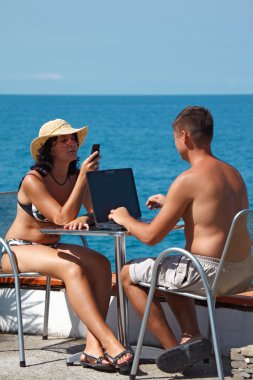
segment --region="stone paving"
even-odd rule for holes
[[[25,336],[26,360],[27,367],[23,368],[19,368],[19,363],[18,340],[16,335],[4,334],[0,333],[0,379],[23,380],[36,380],[40,379],[53,380],[73,380],[77,379],[87,380],[91,379],[102,380],[115,380],[128,379],[128,376],[124,376],[117,373],[104,373],[92,370],[84,369],[80,365],[66,366],[66,358],[70,355],[83,350],[83,341],[79,339],[68,339],[51,337],[47,340],[42,340],[41,336]],[[213,356],[208,364],[201,362],[196,365],[184,375],[179,373],[171,375],[160,371],[155,364],[141,364],[139,373],[137,379],[149,380],[188,379],[207,379],[212,380],[217,378],[216,368]],[[231,379],[230,359],[224,358],[224,366],[226,379]]]

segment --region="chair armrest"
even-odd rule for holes
[[[11,263],[11,265],[15,278],[18,277],[18,268],[16,262],[16,260],[13,253],[10,248],[8,244],[1,236],[0,239],[0,243],[4,248],[8,255]]]
[[[159,254],[155,261],[152,273],[151,281],[150,285],[151,287],[156,285],[159,267],[164,259],[168,254],[174,253],[178,253],[187,257],[191,260],[194,265],[199,273],[205,289],[207,295],[208,294],[210,293],[210,287],[206,277],[206,275],[201,265],[198,260],[193,254],[186,250],[181,248],[176,247],[172,247],[165,250]]]

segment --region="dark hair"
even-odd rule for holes
[[[192,139],[196,146],[200,146],[204,144],[210,144],[212,140],[213,136],[213,119],[211,114],[209,110],[203,107],[195,106],[189,106],[182,110],[176,118],[173,123],[173,128],[175,132],[179,131],[181,129],[188,131],[191,135]]]
[[[47,140],[41,147],[38,151],[38,153],[36,161],[34,165],[32,165],[30,169],[38,171],[44,178],[49,171],[50,173],[53,166],[53,160],[51,154],[51,150],[53,143],[53,142],[57,140],[58,136],[54,137],[52,137]],[[79,169],[78,164],[79,158],[76,159],[69,164],[68,172],[68,176],[70,176],[79,173]],[[76,140],[78,143],[78,138],[76,134],[74,134]]]

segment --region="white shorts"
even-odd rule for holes
[[[195,266],[189,258],[185,256],[177,255],[179,256],[167,256],[163,261],[159,270],[157,284],[179,292],[184,291],[202,295],[204,294],[204,287],[199,274]],[[130,262],[129,271],[130,277],[133,283],[137,284],[141,282],[150,283],[151,281],[152,272],[155,258],[150,258],[146,259],[137,259]],[[219,259],[202,256],[194,255],[198,260],[204,269],[209,285],[211,286],[214,280],[220,261]]]

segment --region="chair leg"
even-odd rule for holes
[[[44,317],[43,332],[43,340],[47,340],[48,338],[48,326],[49,312],[50,298],[51,282],[51,278],[48,276],[47,275],[46,282],[46,286],[45,303]]]
[[[81,235],[80,234],[80,238],[82,242],[84,247],[88,247],[88,243],[86,237]]]
[[[209,293],[207,296],[208,311],[212,335],[213,344],[217,369],[218,373],[219,380],[224,380],[223,367],[221,356],[221,353],[219,341],[217,330],[217,326],[215,318],[215,304],[213,299]]]
[[[142,323],[135,352],[134,356],[133,365],[132,363],[131,373],[129,377],[130,380],[134,380],[136,377],[137,372],[142,348],[145,332],[150,312],[151,306],[153,300],[155,289],[155,282],[150,288],[146,305]]]
[[[16,299],[17,315],[18,335],[19,350],[20,362],[20,367],[26,367],[25,355],[24,346],[23,326],[22,317],[21,298],[20,286],[20,282],[18,276],[15,276],[15,287]]]

